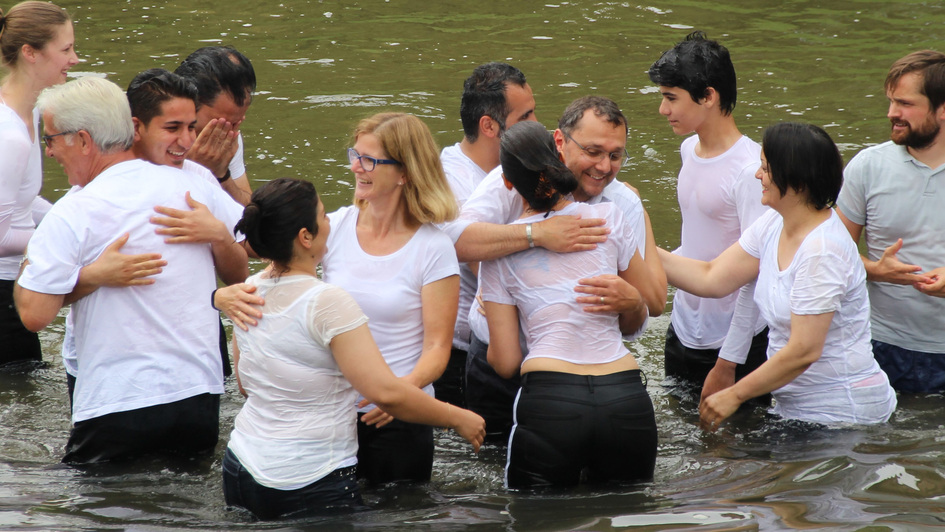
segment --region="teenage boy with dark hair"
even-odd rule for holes
[[[754,175],[760,163],[760,145],[741,134],[732,115],[737,95],[735,71],[727,49],[697,30],[661,56],[648,71],[650,79],[658,85],[662,98],[658,112],[667,117],[674,133],[681,135],[696,133],[683,141],[680,149],[682,162],[677,185],[677,194],[682,218],[681,243],[675,254],[703,261],[712,260],[738,239],[742,232],[765,211],[761,203],[761,185]],[[752,282],[737,293],[721,299],[700,298],[679,289],[675,292],[671,324],[667,332],[664,358],[666,375],[702,386],[702,398],[728,386],[766,361],[767,331],[763,320],[734,316],[737,298],[752,298],[754,287]]]

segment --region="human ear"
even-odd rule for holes
[[[483,115],[479,120],[479,125],[480,135],[485,135],[490,138],[497,138],[499,134],[499,124],[489,116]]]

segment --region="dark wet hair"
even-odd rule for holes
[[[716,41],[708,39],[703,31],[693,31],[681,42],[666,52],[650,67],[648,74],[652,82],[662,86],[682,88],[688,92],[693,100],[698,103],[700,99],[704,98],[709,88],[714,88],[719,95],[720,109],[724,115],[730,115],[736,105],[737,87],[735,70],[728,50]]]
[[[938,109],[945,101],[945,54],[931,50],[924,50],[911,53],[896,61],[891,67],[887,75],[884,86],[887,92],[894,88],[902,77],[909,73],[917,73],[921,75],[923,81],[920,87],[921,93],[929,99],[932,110]]]
[[[18,60],[19,52],[24,45],[29,45],[36,50],[42,50],[46,44],[54,39],[60,26],[72,21],[66,10],[49,2],[31,1],[26,1],[15,5],[5,14],[0,8],[0,59],[5,66],[15,67]]]
[[[477,67],[464,83],[460,107],[460,115],[465,137],[471,142],[475,142],[479,134],[479,121],[482,116],[488,116],[497,122],[500,127],[500,131],[504,131],[506,127],[505,120],[511,111],[506,98],[506,91],[509,84],[523,86],[527,83],[524,74],[518,69],[505,63],[491,62]]]
[[[517,123],[507,130],[500,143],[500,161],[504,177],[511,183],[532,209],[541,212],[549,212],[561,198],[577,189],[578,182],[574,175],[560,159],[552,134],[538,122],[525,121]]]
[[[235,226],[235,230],[244,234],[252,248],[260,257],[271,260],[278,266],[285,268],[293,257],[293,242],[301,229],[305,228],[314,235],[317,234],[317,214],[318,196],[313,183],[289,178],[279,178],[267,183],[253,192],[250,203],[244,208],[243,216]]]
[[[770,178],[783,196],[790,188],[799,193],[806,192],[808,204],[819,210],[831,207],[835,204],[843,182],[843,161],[837,147],[831,138],[822,128],[810,124],[788,122],[777,124],[766,129],[764,134],[762,148],[767,162]]]
[[[566,108],[558,122],[558,129],[569,135],[574,131],[588,109],[593,109],[595,116],[603,118],[615,127],[623,126],[626,132],[628,128],[627,120],[615,102],[606,97],[596,96],[585,96],[575,100]]]
[[[160,113],[162,104],[174,98],[184,98],[196,102],[197,96],[197,90],[194,84],[185,78],[161,68],[154,68],[139,73],[130,83],[126,92],[131,110],[132,117],[136,118],[146,125],[156,116]]]
[[[256,77],[251,62],[242,54],[230,46],[212,46],[201,48],[190,54],[174,72],[189,79],[196,85],[198,93],[198,106],[212,105],[221,92],[225,91],[231,95],[236,105],[242,106],[247,100],[251,101],[256,87]]]

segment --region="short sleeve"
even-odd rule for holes
[[[428,241],[429,245],[424,257],[422,285],[426,285],[453,275],[459,275],[459,265],[455,250],[451,240],[440,230],[431,225],[429,229],[431,234],[423,235]]]
[[[506,261],[505,257],[490,261],[484,261],[480,263],[480,289],[483,300],[486,301],[510,305],[515,305],[515,301],[507,290],[505,282],[501,271]]]
[[[206,201],[202,201],[207,205],[213,215],[224,224],[230,233],[234,234],[234,238],[241,241],[246,237],[241,234],[237,237],[234,233],[234,227],[242,217],[244,209],[242,205],[235,200],[225,191],[220,187],[208,183],[200,182],[199,183],[206,186],[201,187],[201,194],[205,195]],[[199,201],[201,200],[194,196],[192,190],[192,196]]]
[[[734,184],[733,190],[735,205],[741,231],[743,232],[766,212],[766,207],[761,203],[762,189],[760,182],[755,175],[760,164],[760,160],[743,168],[739,173]]]
[[[521,198],[516,192],[508,190],[504,185],[501,166],[493,170],[483,179],[463,205],[460,213],[459,220],[465,220],[471,222],[483,222],[495,224],[509,224],[518,216],[514,208],[516,200],[521,202]]]
[[[238,145],[237,150],[230,162],[228,168],[233,179],[239,179],[246,174],[246,169],[244,159],[244,147],[242,133],[239,133],[237,140]]]
[[[839,310],[841,300],[846,292],[847,278],[852,267],[836,255],[826,250],[808,257],[804,257],[797,266],[795,277],[791,293],[791,313],[799,315],[812,315],[823,314]]]
[[[628,269],[633,255],[637,250],[636,245],[637,237],[630,225],[624,217],[620,209],[614,207],[612,216],[613,218],[612,238],[616,238],[617,246],[617,265],[619,271],[624,271]]]
[[[742,234],[738,241],[740,246],[750,255],[756,258],[761,258],[761,249],[765,235],[771,225],[779,215],[776,211],[769,210],[748,227]]]
[[[842,187],[837,202],[837,207],[847,219],[858,225],[866,225],[866,200],[865,185],[867,166],[864,161],[866,152],[859,152],[848,164],[844,170]]]
[[[309,303],[307,310],[307,321],[310,325],[309,333],[315,341],[327,349],[331,341],[335,336],[352,330],[368,322],[368,319],[354,299],[340,287],[328,285],[314,296]]]
[[[19,285],[31,291],[48,294],[69,294],[76,285],[81,267],[80,237],[68,223],[56,214],[54,209],[48,214],[29,242],[27,256],[29,263],[17,281]]]

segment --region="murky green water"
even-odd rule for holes
[[[524,70],[536,94],[538,119],[550,128],[569,101],[591,92],[611,97],[621,104],[630,121],[629,150],[634,160],[618,177],[636,185],[645,197],[660,244],[677,245],[679,217],[674,192],[679,140],[656,111],[659,101],[644,72],[660,53],[693,29],[702,29],[731,48],[741,84],[736,116],[744,132],[758,140],[763,127],[780,120],[803,120],[826,126],[847,159],[863,147],[888,137],[882,81],[889,63],[908,52],[945,43],[945,9],[937,3],[839,0],[750,1],[600,2],[317,1],[249,2],[242,0],[169,3],[93,0],[64,3],[75,16],[81,72],[104,75],[123,86],[139,71],[159,65],[173,69],[191,50],[208,43],[233,44],[250,57],[258,73],[259,90],[244,126],[248,171],[255,184],[285,175],[314,181],[330,209],[348,203],[351,180],[343,157],[351,128],[359,118],[387,108],[412,112],[424,118],[442,146],[461,138],[458,108],[462,81],[477,63],[505,59]],[[224,510],[219,469],[224,441],[212,460],[188,464],[157,463],[87,475],[58,464],[69,429],[65,379],[58,356],[62,322],[42,334],[48,367],[23,375],[0,374],[0,529],[272,529],[510,530],[813,529],[921,530],[945,524],[945,399],[941,395],[900,397],[900,407],[889,425],[859,429],[817,429],[765,419],[763,412],[748,412],[713,436],[698,431],[696,404],[677,401],[662,384],[661,348],[668,317],[661,317],[634,350],[647,374],[661,434],[656,479],[634,491],[511,494],[500,487],[504,453],[488,448],[476,458],[453,435],[441,434],[433,482],[427,486],[366,493],[378,510],[342,520],[259,524]],[[224,440],[241,402],[231,382],[223,402]],[[50,161],[45,193],[55,199],[68,186],[60,170]]]

